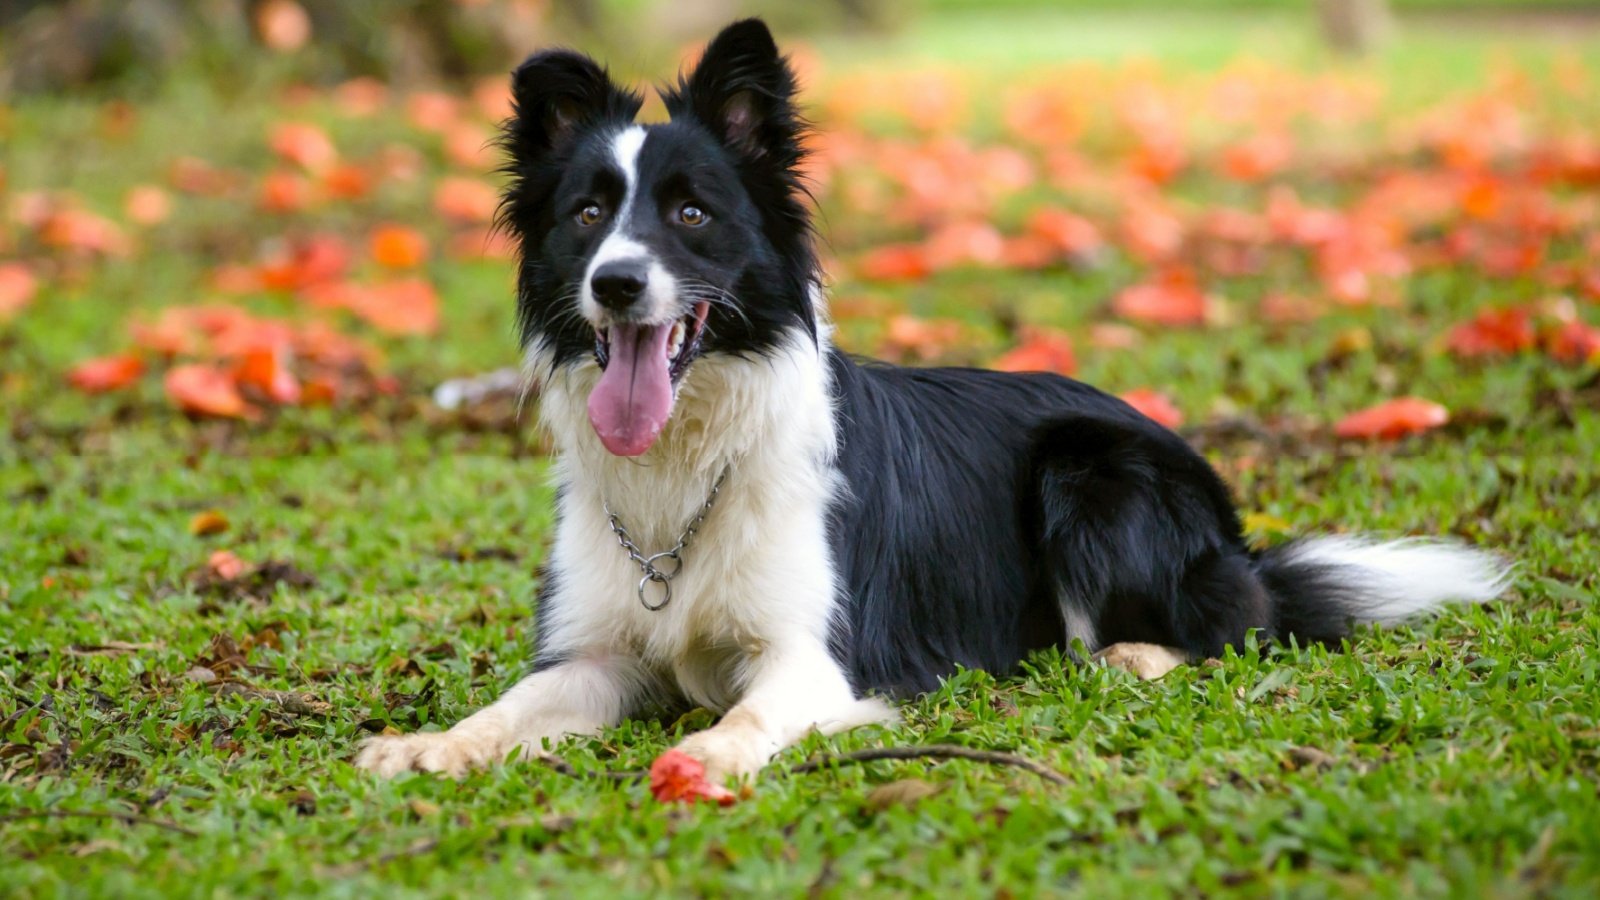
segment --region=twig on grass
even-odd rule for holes
[[[881,760],[956,759],[1020,768],[1052,783],[1066,785],[1072,783],[1059,772],[1037,761],[1015,754],[977,749],[956,745],[937,744],[929,745],[872,748],[839,754],[826,754],[810,759],[787,770],[786,774],[804,774],[822,770],[834,765],[862,763]],[[540,752],[528,757],[564,775],[576,778],[594,778],[621,782],[647,779],[650,772],[641,770],[586,772],[580,771],[558,755]]]
[[[862,763],[881,760],[941,759],[958,759],[1020,768],[1056,784],[1066,785],[1071,783],[1063,774],[1041,763],[1023,756],[1008,753],[975,749],[957,745],[937,744],[931,745],[872,748],[834,755],[825,754],[790,768],[787,774],[804,774],[840,764]]]
[[[172,831],[193,837],[199,836],[197,832],[169,821],[150,818],[129,813],[93,811],[65,810],[32,810],[13,813],[0,814],[0,822],[29,820],[34,819],[70,819],[77,818],[114,820],[129,824],[144,824]]]

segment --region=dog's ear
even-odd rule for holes
[[[712,130],[737,155],[748,160],[767,160],[787,168],[797,162],[805,125],[792,104],[797,83],[765,23],[755,17],[730,24],[711,41],[693,72],[681,81],[676,90],[663,93],[669,111],[675,119],[687,113]]]
[[[514,163],[527,162],[563,148],[580,128],[603,121],[630,122],[643,104],[639,93],[620,88],[611,82],[605,69],[588,56],[569,50],[549,50],[532,55],[512,73],[513,118],[506,123],[506,144]]]

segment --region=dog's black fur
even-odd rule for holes
[[[1073,619],[1090,625],[1098,646],[1125,641],[1156,643],[1203,658],[1241,644],[1254,628],[1268,637],[1335,643],[1347,634],[1361,603],[1331,568],[1296,560],[1290,552],[1251,553],[1224,483],[1182,439],[1108,394],[1067,378],[961,369],[910,369],[854,360],[831,350],[841,486],[828,523],[841,610],[830,649],[858,692],[877,690],[903,695],[929,690],[959,665],[1005,673],[1032,650],[1065,643]],[[795,81],[764,25],[752,19],[732,25],[711,43],[695,73],[664,93],[673,121],[654,127],[639,161],[639,183],[656,193],[664,210],[690,198],[713,213],[712,226],[697,231],[651,223],[642,238],[652,251],[731,301],[713,304],[700,354],[768,355],[796,331],[820,340],[812,291],[820,279],[799,166],[806,129],[794,104]],[[572,222],[583,203],[617,204],[622,185],[609,163],[607,137],[632,122],[641,98],[610,83],[603,69],[581,54],[556,50],[533,56],[514,75],[516,113],[504,136],[512,161],[503,221],[522,242],[518,308],[524,339],[548,341],[559,364],[596,352],[595,329],[572,312],[574,289],[598,236]]]

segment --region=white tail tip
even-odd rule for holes
[[[1356,593],[1359,609],[1353,611],[1361,621],[1391,625],[1431,611],[1449,602],[1483,603],[1500,595],[1511,582],[1512,567],[1493,554],[1449,541],[1422,539],[1382,541],[1356,536],[1325,536],[1297,542],[1286,552],[1286,561],[1338,569],[1341,584]]]

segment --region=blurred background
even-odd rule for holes
[[[580,47],[605,60],[619,80],[642,85],[672,77],[718,27],[739,15],[766,15],[793,57],[817,131],[810,165],[842,345],[897,360],[1055,369],[1099,381],[1179,423],[1267,408],[1308,416],[1439,374],[1395,366],[1368,330],[1385,309],[1414,312],[1405,346],[1499,345],[1451,327],[1497,328],[1478,314],[1510,316],[1511,347],[1586,359],[1595,239],[1592,189],[1600,175],[1593,80],[1600,47],[1600,5],[1565,0],[1190,0],[1184,3],[1017,0],[751,0],[387,0],[362,4],[319,0],[3,0],[0,18],[0,334],[9,358],[5,396],[23,419],[177,407],[187,415],[261,422],[298,407],[349,409],[425,396],[437,383],[515,364],[508,244],[492,227],[500,181],[494,135],[508,109],[505,72],[529,51],[556,43]],[[1305,340],[1345,340],[1338,364],[1356,377],[1306,381]],[[663,115],[652,94],[644,118]]]

